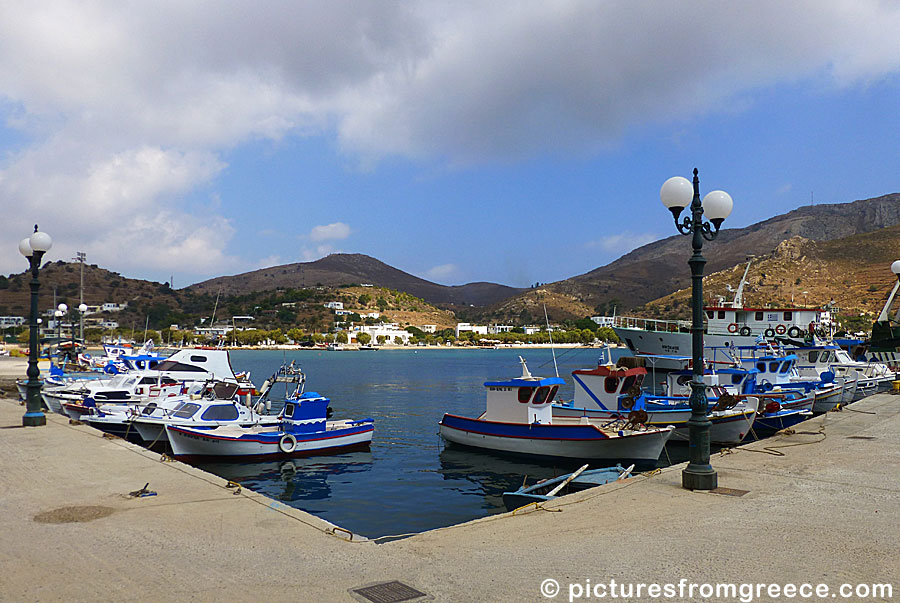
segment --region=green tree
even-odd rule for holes
[[[379,345],[384,345],[384,344],[387,339],[388,338],[384,335],[378,335],[376,339]]]
[[[348,343],[348,339],[347,332],[345,331],[341,331],[337,334],[336,339],[338,343],[344,344]]]
[[[297,327],[290,329],[287,333],[287,337],[295,342],[295,343],[301,341],[304,337],[305,334],[303,330]]]
[[[363,307],[367,307],[369,303],[370,303],[372,299],[370,295],[365,293],[359,296],[357,302],[358,300],[359,305]]]
[[[371,341],[371,335],[367,332],[359,332],[357,335],[357,342],[362,345],[368,345]]]
[[[395,336],[393,342],[397,345],[402,345],[403,343],[403,339],[398,335],[399,336]]]

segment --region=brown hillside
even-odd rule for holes
[[[900,225],[836,240],[817,242],[796,236],[781,243],[772,253],[755,258],[751,265],[744,291],[744,303],[749,306],[790,305],[817,307],[832,303],[845,315],[865,314],[870,317],[880,311],[896,279],[889,265],[900,257]],[[730,301],[734,294],[728,289],[737,287],[747,264],[743,263],[703,278],[706,303],[714,303],[720,297]],[[647,315],[689,317],[690,289],[686,288],[648,303],[639,312]]]

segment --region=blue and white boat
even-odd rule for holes
[[[501,381],[488,381],[484,385],[487,389],[486,411],[476,418],[445,414],[440,422],[440,436],[449,443],[502,452],[536,456],[594,460],[605,464],[630,463],[643,467],[654,467],[674,427],[652,428],[639,425],[626,426],[625,419],[598,419],[587,417],[556,417],[553,412],[553,400],[564,381],[559,378],[541,378],[530,375],[524,360],[520,357],[524,374],[519,378]]]
[[[264,460],[337,453],[353,450],[365,450],[369,448],[373,436],[374,422],[372,419],[327,421],[329,399],[314,392],[308,392],[287,400],[276,427],[256,426],[251,427],[225,426],[208,429],[178,425],[166,425],[167,434],[175,458],[186,461],[209,460]]]

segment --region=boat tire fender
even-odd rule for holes
[[[775,333],[775,330],[770,327],[765,330],[764,335],[766,338],[770,338],[774,337]]]
[[[788,331],[788,335],[793,338],[797,338],[801,336],[802,332],[800,328],[796,326],[792,326]]]
[[[738,332],[738,327],[737,323],[730,323],[727,328],[728,332],[733,334],[734,333]]]
[[[297,442],[295,437],[291,434],[286,434],[281,437],[279,444],[279,449],[284,453],[288,454],[294,451],[296,447]]]
[[[779,335],[784,335],[787,329],[786,328],[784,324],[778,324],[775,328],[775,332]]]
[[[740,328],[740,335],[745,336],[749,336],[751,333],[751,329],[747,326],[746,325]]]

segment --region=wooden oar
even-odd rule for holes
[[[584,471],[588,468],[589,464],[585,464],[553,489],[546,496],[552,497],[569,483],[577,477]]]

